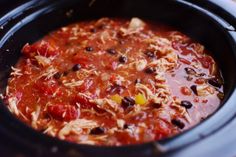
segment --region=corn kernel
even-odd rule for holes
[[[112,96],[111,95],[111,100],[112,100],[118,104],[121,104],[122,100],[122,97],[117,94]]]
[[[139,93],[139,94],[135,96],[135,103],[140,105],[144,105],[147,101],[144,95]]]

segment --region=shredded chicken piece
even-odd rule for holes
[[[89,94],[87,94],[79,92],[78,95],[83,96],[86,98],[91,99],[91,95],[90,97]]]
[[[0,99],[4,99],[4,96],[1,92],[0,97]]]
[[[156,52],[162,54],[160,55],[165,55],[174,51],[174,49],[172,47],[171,43],[168,39],[157,36],[154,37],[149,39],[144,40],[149,44],[149,49]]]
[[[122,119],[117,119],[117,126],[121,129],[123,129],[125,124],[125,121]]]
[[[110,40],[111,38],[111,37],[108,31],[103,31],[100,35],[100,39],[103,44],[105,44],[107,40]]]
[[[178,110],[178,113],[184,117],[187,121],[187,122],[191,123],[192,121],[188,113],[185,108],[181,106],[177,103],[173,102],[171,105],[171,107],[173,107]]]
[[[56,130],[58,129],[54,127],[51,122],[53,121],[50,121],[47,126],[46,128],[48,129],[44,130],[44,132],[42,133],[50,135],[54,137],[56,136],[58,130]]]
[[[49,66],[46,70],[41,73],[41,75],[36,79],[39,79],[43,77],[47,77],[44,79],[48,80],[52,78],[58,71],[57,69],[52,66]]]
[[[75,40],[77,40],[79,38],[75,36],[69,38],[70,41]]]
[[[191,66],[192,66],[197,69],[199,69],[201,67],[201,63],[200,62],[196,60],[196,61],[191,62]]]
[[[148,106],[134,105],[133,108],[134,109],[125,116],[126,118],[136,116],[137,114],[142,115],[140,114],[146,115],[142,113],[145,113],[145,109],[146,111],[149,107]]]
[[[147,99],[153,99],[151,98],[155,97],[153,93],[146,85],[139,83],[136,84],[136,89],[143,94],[144,94]]]
[[[197,88],[197,92],[198,96],[206,96],[214,94],[215,90],[214,88],[208,85],[198,85]]]
[[[63,27],[60,29],[64,32],[68,31],[68,28],[67,27]]]
[[[120,28],[120,34],[123,36],[131,35],[139,32],[144,29],[145,24],[141,19],[137,18],[132,18],[129,24],[129,27],[127,28]]]
[[[70,82],[68,82],[64,80],[62,83],[64,84],[64,86],[72,88],[75,87],[82,85],[84,82],[85,81],[81,80],[77,81],[73,80]]]
[[[124,84],[125,80],[124,77],[120,76],[122,75],[117,75],[116,78],[115,82],[117,85],[121,85]]]
[[[20,111],[18,110],[17,106],[19,102],[20,101],[16,98],[18,97],[12,97],[8,98],[8,100],[9,106],[8,107],[10,111],[18,116]]]
[[[101,75],[101,79],[102,81],[106,81],[110,79],[110,75],[107,73],[102,73]]]
[[[39,117],[41,108],[38,104],[36,107],[36,110],[35,111],[31,113],[32,120],[31,124],[33,128],[37,128],[37,121]]]
[[[135,62],[137,72],[138,71],[143,71],[141,70],[145,69],[146,65],[147,65],[147,61],[144,59],[140,60],[139,60]]]
[[[105,98],[102,99],[98,99],[90,100],[90,102],[93,102],[97,104],[97,107],[102,109],[109,113],[114,117],[116,117],[116,113],[114,113],[120,111],[119,105],[113,101],[109,99]]]
[[[179,33],[180,32],[174,31],[172,31],[169,36],[171,41],[182,41],[180,42],[184,43],[190,40],[187,36],[184,35]]]
[[[51,62],[50,58],[45,57],[45,56],[38,55],[36,56],[35,57],[36,61],[37,59],[38,64],[43,66],[44,67],[45,67],[51,64]]]
[[[177,66],[178,57],[175,51],[172,47],[171,43],[168,39],[159,37],[156,36],[156,37],[149,39],[144,40],[151,45],[150,46],[149,48],[157,53],[159,53],[164,56],[159,59],[152,62],[148,65],[154,66],[152,65],[156,66],[157,71],[160,72],[165,72],[174,68]]]
[[[131,31],[138,31],[143,29],[145,25],[145,23],[140,19],[135,17],[133,18],[132,18],[129,24],[128,30]]]
[[[90,135],[88,136],[84,136],[84,137],[79,139],[79,142],[83,144],[95,145],[97,142],[101,141],[105,142],[103,141],[107,141],[107,139],[108,135],[104,135],[94,136]]]
[[[165,58],[160,58],[160,59],[153,61],[150,63],[148,64],[151,66],[155,66],[156,71],[159,72],[166,72],[175,68],[177,64],[175,63],[170,62]],[[176,61],[177,63],[177,58]]]
[[[59,131],[58,135],[60,139],[65,139],[65,136],[71,133],[73,133],[78,134],[78,135],[82,133],[83,129],[87,129],[89,130],[93,128],[98,126],[98,123],[94,121],[85,119],[77,119],[72,121],[71,120],[68,124],[67,122],[64,127]]]
[[[11,67],[12,71],[10,75],[13,76],[22,76],[23,75],[21,69],[15,68],[12,66]]]
[[[167,85],[157,84],[156,85],[156,86],[159,85],[161,86],[155,91],[157,92],[154,93],[145,85],[138,83],[136,85],[136,90],[142,93],[147,99],[147,100],[152,101],[155,103],[166,104],[170,101],[173,101],[170,98],[170,94],[171,94]]]

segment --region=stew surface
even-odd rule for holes
[[[63,140],[82,144],[105,145],[118,145],[134,144],[158,140],[178,134],[190,128],[200,122],[211,114],[218,108],[223,97],[223,80],[214,59],[210,56],[204,46],[192,40],[185,35],[166,26],[143,21],[138,18],[127,19],[111,18],[103,18],[96,20],[79,22],[59,29],[49,34],[33,44],[26,44],[22,49],[22,56],[12,70],[4,98],[8,108],[15,116],[38,131]]]

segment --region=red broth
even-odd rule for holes
[[[5,100],[10,111],[21,120],[35,129],[51,136],[64,140],[82,144],[105,145],[118,145],[134,144],[158,140],[178,134],[190,128],[203,120],[218,108],[223,97],[223,81],[214,59],[210,56],[204,46],[192,40],[185,35],[166,26],[145,22],[138,18],[133,18],[129,20],[119,19],[102,18],[97,20],[80,22],[61,28],[49,34],[33,44],[26,44],[22,49],[22,55],[15,67],[12,67],[12,72],[8,82]]]

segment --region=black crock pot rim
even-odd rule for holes
[[[181,142],[181,137],[188,135],[186,134],[191,134],[194,130],[198,129],[202,126],[207,124],[211,119],[215,117],[219,114],[223,112],[227,105],[222,105],[219,110],[208,118],[203,122],[197,125],[191,129],[184,132],[175,136],[158,141],[149,142],[140,144],[128,145],[121,146],[117,147],[107,146],[98,146],[78,144],[65,141],[43,134],[42,134],[21,122],[12,115],[6,107],[5,107],[7,115],[13,120],[18,121],[16,122],[25,127],[30,132],[34,135],[41,137],[44,141],[51,140],[59,144],[65,145],[74,146],[75,148],[79,146],[82,147],[94,148],[98,149],[99,148],[120,149],[124,150],[126,148],[130,149],[131,148],[137,149],[138,147],[149,146],[153,146],[159,150],[157,151],[167,151],[176,149],[185,146],[179,142]],[[215,23],[225,31],[225,34],[228,38],[229,42],[233,45],[234,49],[236,48],[235,43],[235,38],[227,31],[233,31],[234,29],[230,24],[211,12],[192,3],[182,0],[177,0],[178,3],[181,3],[181,5],[186,5],[186,7],[190,7],[195,10],[215,21]],[[37,4],[38,0],[34,0],[36,1],[31,1],[24,4],[18,7],[4,16],[4,17],[0,19],[0,24],[4,26],[7,25],[8,18],[15,17],[20,17],[19,10],[24,11],[31,8],[33,4],[36,7],[41,6],[47,4],[48,1],[44,0]],[[25,19],[32,19],[32,14],[36,14],[40,15],[52,7],[51,5],[43,7],[26,17],[22,17],[22,20],[26,20],[25,22],[30,22]],[[229,102],[234,103],[233,99],[236,95],[236,91],[233,89],[231,92],[230,97],[223,103],[225,104]],[[185,145],[195,142],[208,135],[209,134],[200,134],[201,137],[197,137],[193,140],[188,139],[188,141]],[[231,117],[215,130],[212,130],[209,135],[213,133],[222,127],[234,117],[234,113]],[[11,33],[13,26],[11,29],[6,31],[7,32],[4,37],[8,39],[12,32]],[[1,38],[1,46],[7,41],[5,40],[3,41]],[[227,109],[232,112],[231,108]],[[2,102],[1,105],[5,105]],[[234,50],[234,55],[236,54]],[[22,26],[24,26],[22,23],[21,22]],[[231,87],[234,88],[236,87]]]

